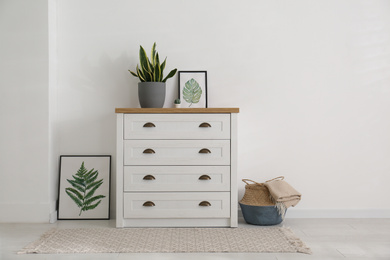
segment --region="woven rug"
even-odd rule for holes
[[[295,252],[311,254],[310,249],[297,237],[293,233],[290,229],[281,227],[258,227],[254,228],[127,228],[123,229],[109,228],[101,228],[53,229],[43,234],[39,240],[32,243],[19,252],[19,254],[28,254],[32,253],[43,254],[91,253],[155,253],[159,252],[166,253],[225,252]]]

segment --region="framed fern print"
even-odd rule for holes
[[[71,155],[62,155],[60,158],[60,169],[59,188],[58,219],[106,219],[110,219],[110,183],[111,161],[111,156],[107,155],[89,155],[85,156]]]
[[[188,108],[207,108],[207,71],[178,71],[179,89],[179,94],[178,96],[181,101],[181,107]]]

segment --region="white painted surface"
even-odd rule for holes
[[[230,149],[231,153],[230,152],[231,158],[231,183],[230,191],[231,191],[230,195],[231,205],[238,205],[238,185],[237,181],[238,153],[238,139],[237,141],[238,135],[238,114],[231,114],[231,136],[230,145],[231,145]],[[237,207],[235,207],[231,206],[231,213],[230,226],[233,227],[237,227],[238,223],[238,214],[236,213],[237,209]]]
[[[132,193],[124,193],[124,218],[150,218],[154,219],[167,218],[173,219],[190,218],[230,218],[230,192],[166,192],[158,193],[154,192],[146,193],[134,192]],[[154,206],[144,206],[144,203],[149,202],[154,202]],[[200,202],[208,202],[210,206],[200,206]]]
[[[194,126],[193,121],[199,120],[200,114],[187,114],[183,124],[178,124],[178,119],[182,117],[175,114],[154,114],[146,115],[147,121],[153,120],[159,128],[163,127],[166,131],[160,131],[160,134],[151,132],[152,139],[148,137],[149,128],[132,138],[121,131],[133,131],[137,133],[145,122],[139,122],[139,115],[125,114],[117,114],[117,121],[117,178],[117,204],[116,227],[161,226],[161,227],[224,226],[237,227],[237,179],[230,176],[236,177],[236,157],[231,163],[231,157],[237,155],[237,150],[231,153],[231,149],[237,149],[236,142],[237,125],[221,132],[224,137],[226,133],[232,133],[228,140],[211,140],[208,134],[201,135],[197,141],[191,137],[194,132],[197,137],[199,121]],[[208,188],[199,182],[198,178],[211,170],[210,177],[218,181],[211,181],[212,185]],[[176,128],[190,129],[178,135],[183,139],[170,139],[169,129],[176,132]],[[223,124],[217,123],[213,126],[231,124],[230,116],[222,114]],[[216,118],[216,115],[206,115],[201,118]],[[142,180],[147,175],[151,175],[152,179]],[[208,153],[199,153],[203,150],[208,150]],[[230,138],[234,138],[232,147]],[[147,185],[155,181],[156,185]],[[232,120],[237,123],[236,116]],[[209,204],[204,207],[203,202]],[[197,223],[196,219],[202,220]]]
[[[168,70],[176,67],[180,70],[207,70],[209,106],[214,107],[240,107],[238,130],[238,179],[249,178],[261,182],[280,175],[303,195],[302,200],[296,207],[300,209],[390,209],[390,205],[385,198],[390,197],[389,181],[390,159],[390,122],[387,118],[390,113],[390,86],[388,50],[390,46],[390,9],[388,1],[229,1],[125,1],[70,1],[60,2],[59,25],[60,39],[59,43],[62,137],[62,152],[79,151],[109,152],[114,150],[112,137],[114,121],[112,111],[114,107],[138,107],[137,94],[137,80],[128,74],[127,69],[133,69],[138,62],[138,47],[142,44],[148,51],[155,40],[160,55],[167,58]],[[177,78],[168,81],[166,107],[172,107],[177,91]],[[239,199],[243,195],[244,183],[239,182]],[[149,10],[146,20],[143,10]]]
[[[230,139],[230,114],[191,114],[191,117],[187,114],[126,114],[124,124],[124,139]],[[151,127],[144,126],[149,123],[155,126]]]
[[[124,176],[123,181],[124,191],[205,191],[230,191],[230,166],[159,166],[124,166]],[[148,178],[145,176],[153,176]],[[203,179],[199,179],[203,176]]]
[[[208,70],[208,98],[210,107],[240,107],[238,137],[239,141],[238,178],[249,178],[262,181],[284,174],[287,181],[303,194],[302,200],[296,207],[303,210],[334,210],[342,215],[345,210],[379,213],[390,209],[389,197],[390,141],[390,101],[389,53],[390,10],[389,1],[326,1],[251,1],[190,1],[168,0],[125,1],[59,0],[57,8],[58,88],[57,138],[58,154],[115,154],[115,107],[138,107],[137,80],[126,71],[135,67],[138,61],[138,49],[140,44],[149,50],[155,40],[160,56],[167,57],[167,71],[175,67],[181,70]],[[47,20],[47,1],[2,0],[0,4],[1,52],[0,89],[1,126],[0,203],[1,211],[9,214],[8,220],[33,221],[21,206],[37,201],[52,205],[55,179],[49,181],[52,188],[47,188],[48,175],[47,133],[48,129],[48,96],[54,94],[47,89]],[[168,81],[166,107],[172,107],[177,94],[176,78]],[[30,214],[40,216],[35,220],[48,219],[48,213],[32,206]],[[45,187],[33,195],[28,183],[40,183]],[[7,205],[18,203],[19,212],[10,211]],[[244,184],[239,183],[239,198],[243,196]],[[148,10],[148,19],[144,19],[144,10]]]
[[[123,145],[124,149],[124,165],[230,165],[230,140],[125,140]],[[154,150],[154,153],[146,153],[144,152],[149,149]],[[208,151],[208,153],[200,153],[204,149]]]
[[[49,97],[49,132],[48,136],[49,140],[49,153],[48,157],[49,161],[49,169],[48,173],[49,187],[49,197],[50,209],[49,222],[54,223],[57,219],[57,201],[58,197],[59,165],[59,154],[60,156],[59,141],[58,117],[57,98],[58,100],[57,82],[58,78],[57,63],[58,58],[57,55],[57,8],[58,0],[48,0],[48,53],[49,57],[48,62],[48,77],[49,91],[48,89]]]
[[[116,165],[118,165],[116,169],[112,183],[116,184],[115,185],[115,207],[116,227],[124,227],[123,212],[123,192],[124,186],[122,181],[124,177],[123,156],[123,144],[124,114],[117,114],[116,117],[116,158]]]
[[[0,222],[49,222],[49,216],[52,206],[53,198],[49,198],[49,192],[52,188],[49,182],[49,140],[48,136],[49,128],[48,55],[48,2],[43,0],[33,1],[25,1],[1,0],[0,6],[0,123]]]

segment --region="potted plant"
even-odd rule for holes
[[[143,47],[140,46],[139,56],[140,64],[136,68],[136,72],[128,70],[133,76],[138,77],[141,82],[138,83],[138,91],[139,101],[142,108],[159,108],[163,107],[165,99],[166,83],[167,80],[175,75],[178,69],[171,70],[166,77],[163,76],[163,72],[165,68],[166,64],[166,58],[161,64],[160,61],[159,56],[156,50],[156,44],[155,42],[152,48],[150,60],[148,57]]]
[[[174,103],[175,107],[176,108],[180,108],[181,106],[181,100],[179,99],[175,99]]]

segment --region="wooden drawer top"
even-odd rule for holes
[[[114,113],[167,113],[239,113],[239,108],[116,108]]]

